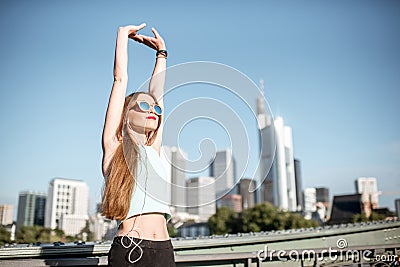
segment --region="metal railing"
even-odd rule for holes
[[[368,251],[372,256],[387,255],[388,260],[390,255],[395,256],[399,254],[400,245],[400,221],[385,221],[381,222],[337,225],[322,227],[268,232],[246,233],[231,235],[219,235],[191,238],[172,238],[177,266],[270,266],[278,262],[285,262],[285,266],[318,266],[327,265],[331,261],[326,248],[333,248],[338,250],[338,241],[346,241],[346,246],[339,252],[331,252],[333,256],[341,256],[337,253],[350,250],[354,255],[345,259],[341,262],[356,262],[353,256]],[[30,245],[21,245],[0,249],[0,267],[19,266],[107,266],[107,254],[112,242],[103,242],[105,243],[67,244],[59,246],[49,245],[34,246]],[[313,259],[301,259],[293,260],[289,256],[300,255],[305,251],[314,251]],[[270,251],[266,257],[260,251],[266,251],[266,246]],[[363,264],[368,264],[364,259],[363,263],[359,260]]]

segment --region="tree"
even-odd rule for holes
[[[33,243],[37,242],[38,236],[40,231],[40,227],[38,226],[33,226],[29,227],[27,226],[23,226],[19,228],[16,234],[16,242],[19,243]]]
[[[10,237],[11,237],[11,233],[7,230],[5,226],[0,226],[0,245],[7,244],[5,243],[9,243],[11,242]]]
[[[232,210],[231,208],[227,207],[221,207],[217,209],[216,213],[209,218],[208,223],[209,228],[211,234],[219,234],[232,233],[236,232],[241,228],[241,224],[237,213]]]
[[[286,220],[285,229],[307,228],[310,227],[316,227],[320,224],[317,222],[312,220],[308,220],[306,219],[301,215],[300,214],[288,213],[289,215]]]
[[[352,220],[353,223],[363,222],[367,222],[368,221],[368,217],[363,213],[364,214],[357,214],[353,215]]]
[[[275,207],[271,204],[266,202],[257,205],[252,208],[244,210],[242,213],[242,232],[249,232],[268,231],[275,230],[280,225],[279,218],[277,218],[277,211]]]
[[[37,237],[37,242],[46,243],[50,243],[51,241],[51,229],[47,228],[43,228],[40,232]]]
[[[19,243],[33,243],[37,242],[46,243],[51,243],[56,241],[65,240],[65,235],[63,231],[58,229],[54,230],[53,230],[39,226],[23,226],[18,229],[18,230],[16,234],[16,242]]]
[[[217,209],[216,214],[212,215],[208,221],[211,234],[220,234],[244,232],[253,232],[266,231],[290,229],[309,227],[314,227],[318,226],[318,223],[310,220],[305,219],[299,214],[279,210],[270,203],[265,202],[248,209],[243,210],[240,214],[227,207],[222,207]]]
[[[373,211],[372,213],[371,211],[371,214],[369,218],[369,221],[376,221],[383,220],[387,217],[385,215],[381,214],[378,213]]]
[[[177,230],[172,223],[168,223],[167,225],[167,229],[170,237],[176,237],[178,236],[178,232]]]
[[[370,216],[368,218],[365,213],[359,214],[354,215],[352,219],[353,224],[354,223],[363,222],[374,221],[383,220],[387,217],[385,215],[377,213],[378,212],[371,212]]]

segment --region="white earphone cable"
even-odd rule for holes
[[[140,235],[141,230],[139,227],[135,227],[133,226],[130,231],[129,231],[124,235],[121,238],[121,243],[124,248],[129,249],[134,243],[134,246],[130,251],[128,255],[128,259],[130,263],[134,263],[140,260],[143,255],[143,249],[138,245],[144,240],[140,238],[141,234]],[[147,195],[147,190],[148,170],[148,157],[146,149],[144,147],[145,155],[145,159],[144,161],[146,173],[144,192],[145,194],[143,203],[141,211],[138,218],[138,225],[140,225],[140,222],[142,214],[144,208]],[[133,260],[132,261],[131,256],[133,252],[136,248],[139,248],[140,255],[137,259]],[[134,233],[132,232],[137,232],[140,240],[139,242],[135,242],[133,235],[131,238],[130,233]],[[127,246],[124,242],[125,237],[130,241]]]

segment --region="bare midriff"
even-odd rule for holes
[[[166,220],[163,213],[144,213],[146,214],[132,216],[124,221],[119,227],[117,235],[120,236],[128,235],[128,236],[142,239],[163,241],[164,240],[168,240],[169,236],[166,224]]]

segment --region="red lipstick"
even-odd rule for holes
[[[145,117],[148,119],[156,120],[156,117],[154,115],[150,115],[150,116]]]

